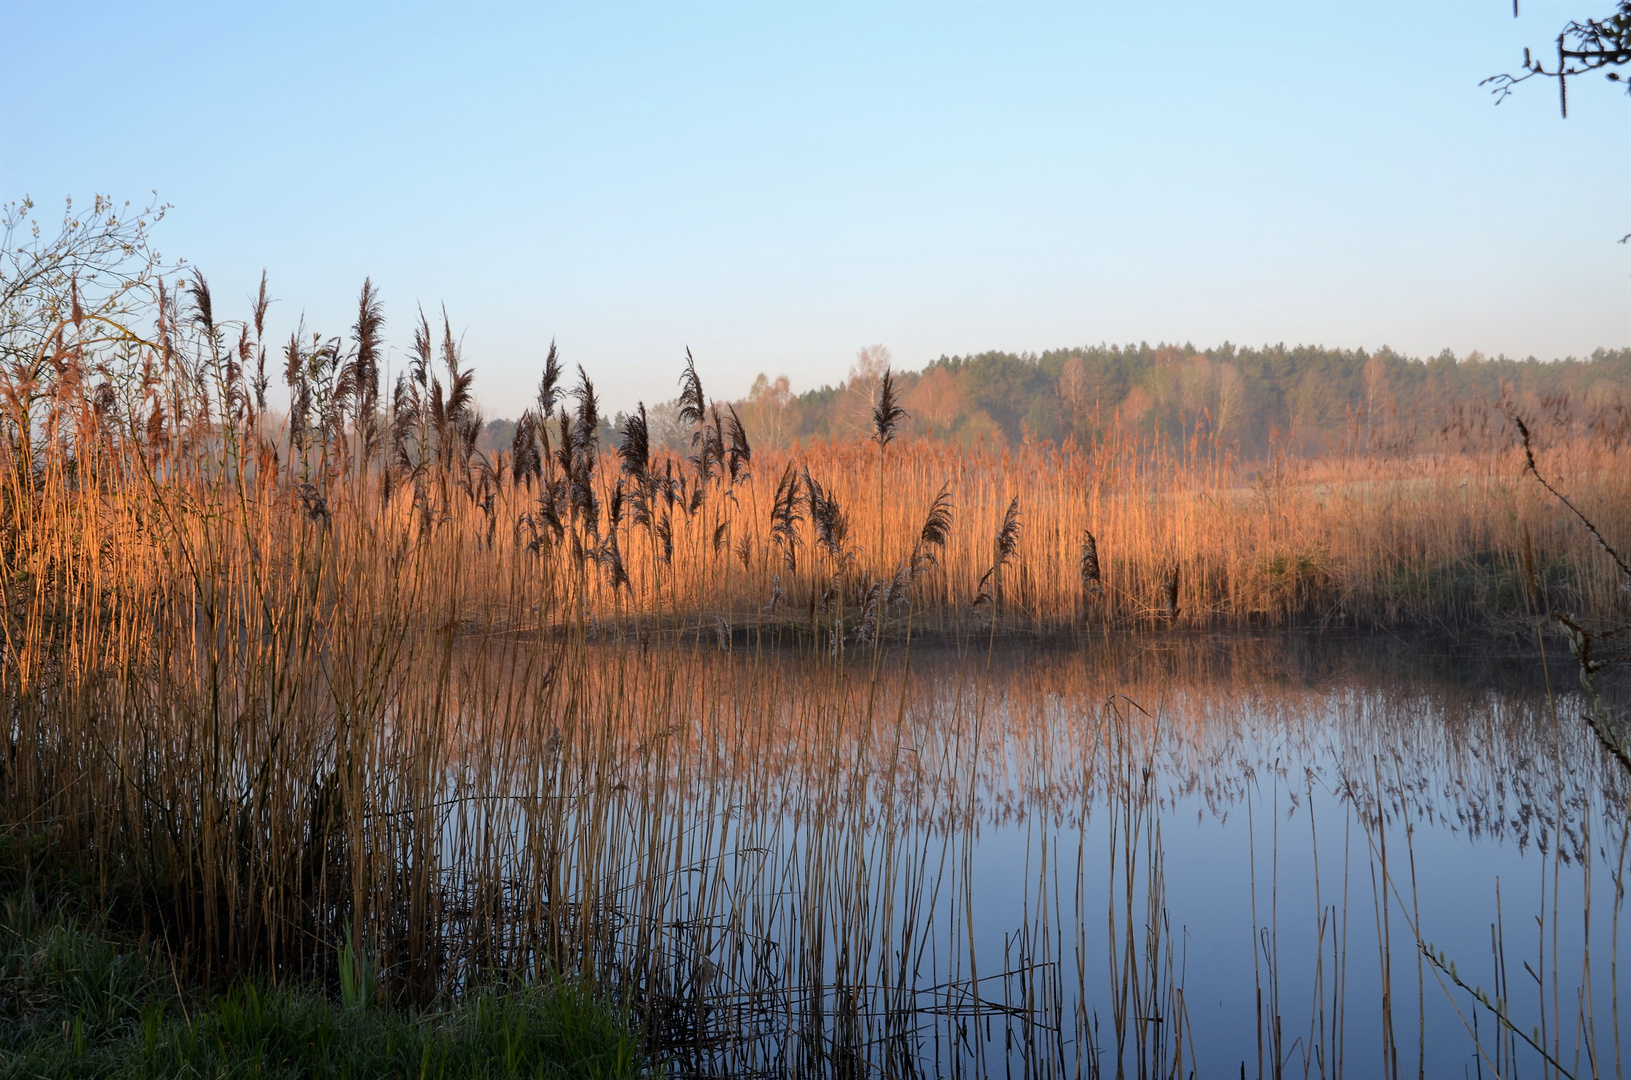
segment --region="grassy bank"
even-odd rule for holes
[[[395,1011],[379,1001],[366,957],[351,952],[341,961],[346,977],[333,994],[309,983],[273,987],[260,980],[240,980],[215,995],[184,984],[162,941],[156,943],[111,925],[89,900],[92,890],[61,879],[55,888],[13,887],[0,898],[0,1078],[348,1077],[353,1078],[462,1077],[499,1078],[636,1076],[644,1070],[639,1037],[624,1013],[580,984],[561,982],[490,987],[470,993],[434,1012]]]

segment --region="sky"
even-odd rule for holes
[[[738,398],[761,370],[803,390],[844,379],[859,347],[881,342],[903,369],[946,355],[1114,343],[1285,344],[1554,358],[1631,345],[1631,189],[1631,100],[1599,76],[1571,84],[1569,119],[1560,119],[1555,84],[1531,82],[1498,107],[1480,79],[1516,68],[1525,45],[1543,49],[1568,19],[1607,13],[1609,0],[1524,4],[1517,20],[1507,0],[1339,3],[789,4],[36,3],[0,0],[0,202],[33,196],[41,224],[59,220],[63,197],[159,198],[173,207],[157,231],[158,247],[207,273],[219,315],[242,315],[264,268],[274,297],[271,328],[346,332],[365,275],[384,297],[393,366],[400,371],[416,311],[448,311],[489,416],[516,416],[527,404],[551,339],[595,380],[610,410],[672,398],[689,347],[712,397]]]

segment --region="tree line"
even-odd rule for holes
[[[1028,443],[1091,444],[1117,437],[1195,441],[1256,457],[1280,449],[1305,454],[1357,452],[1407,454],[1448,439],[1463,449],[1482,438],[1506,437],[1495,416],[1514,409],[1545,427],[1570,427],[1621,441],[1631,436],[1631,348],[1598,349],[1588,357],[1547,361],[1444,352],[1430,358],[1409,357],[1386,347],[1374,352],[1313,346],[1213,347],[1144,343],[1059,349],[1038,353],[989,352],[940,357],[918,370],[893,373],[905,415],[901,435],[1014,448]],[[892,365],[887,348],[872,345],[859,352],[846,380],[795,395],[786,376],[759,375],[746,397],[732,403],[757,443],[772,446],[867,437],[882,376]],[[677,398],[647,407],[652,441],[682,449],[689,436]],[[488,423],[482,444],[495,450],[509,446],[515,421],[498,420]],[[603,420],[603,439],[615,445],[622,417]]]

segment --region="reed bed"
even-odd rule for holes
[[[991,454],[892,439],[887,389],[872,442],[754,453],[733,411],[705,399],[693,365],[681,385],[697,441],[688,457],[651,449],[633,421],[616,453],[598,444],[596,392],[582,373],[567,412],[553,355],[534,412],[507,456],[475,455],[469,374],[448,331],[437,354],[422,322],[411,368],[387,403],[377,393],[377,307],[364,290],[355,349],[292,341],[285,353],[293,413],[277,424],[265,406],[258,314],[230,348],[199,278],[186,320],[163,300],[158,341],[102,380],[65,321],[27,393],[10,383],[0,508],[5,567],[3,823],[41,856],[90,868],[108,910],[147,932],[208,987],[254,972],[274,983],[350,985],[363,955],[383,1001],[418,1005],[463,997],[484,986],[573,975],[628,1001],[675,1074],[992,1072],[1018,1061],[1038,1075],[1182,1075],[1197,1053],[1184,995],[1183,939],[1168,918],[1163,776],[1205,785],[1219,807],[1249,800],[1262,760],[1174,728],[1166,690],[1076,681],[1052,697],[1046,670],[1003,682],[999,643],[1120,628],[1171,646],[1171,629],[1312,623],[1486,629],[1546,606],[1606,615],[1625,608],[1612,567],[1524,481],[1521,449],[1490,447],[1410,458],[1238,461],[1218,446],[1124,443]],[[1631,527],[1625,447],[1563,437],[1541,452],[1550,471],[1611,535]],[[981,830],[1050,819],[1067,829],[1025,833],[1019,919],[997,954],[983,918]],[[1336,798],[1381,839],[1389,816],[1351,762]],[[1557,738],[1551,756],[1596,777],[1595,745]],[[1554,849],[1569,812],[1560,779],[1549,808]],[[951,652],[931,664],[912,635],[935,635]],[[1376,762],[1389,734],[1358,723]]]
[[[880,463],[889,498],[876,502],[880,459],[874,447],[821,445],[762,457],[752,477],[727,490],[729,512],[686,522],[675,541],[699,560],[693,572],[665,575],[660,561],[631,558],[628,606],[646,612],[662,606],[757,626],[772,616],[796,626],[820,614],[839,566],[829,564],[818,527],[797,538],[802,561],[791,566],[781,545],[765,542],[780,476],[809,474],[840,507],[853,507],[844,572],[852,581],[846,616],[855,627],[870,627],[869,588],[901,579],[937,495],[949,493],[953,521],[936,572],[912,577],[913,625],[946,634],[979,619],[983,586],[1007,509],[1017,501],[1021,526],[1012,562],[992,606],[1003,629],[1036,634],[1083,628],[1324,626],[1437,628],[1464,633],[1499,628],[1533,612],[1530,572],[1541,586],[1541,603],[1562,610],[1618,612],[1626,606],[1613,565],[1524,478],[1522,450],[1391,459],[1342,458],[1241,463],[1222,453],[1187,456],[1162,445],[1110,444],[1087,449],[1044,447],[998,456],[932,443],[912,443],[894,451]],[[1550,451],[1550,465],[1568,477],[1612,534],[1625,534],[1631,460],[1623,452],[1580,441]],[[708,541],[721,524],[751,533],[734,557]],[[625,547],[643,552],[638,536]]]
[[[601,453],[583,475],[501,482],[512,466],[507,455],[460,470],[443,499],[432,482],[393,490],[385,476],[337,478],[321,489],[283,473],[251,484],[243,534],[292,563],[306,535],[292,525],[305,516],[334,544],[365,534],[373,548],[334,554],[362,573],[388,533],[437,577],[439,594],[460,592],[443,576],[479,578],[461,597],[457,617],[472,622],[523,607],[511,626],[588,633],[675,632],[719,638],[767,631],[840,648],[908,630],[949,638],[995,622],[1001,632],[1032,634],[1150,628],[1431,628],[1461,635],[1509,631],[1542,609],[1613,617],[1628,601],[1612,561],[1526,477],[1522,448],[1412,457],[1236,461],[1224,453],[1186,456],[1160,444],[1041,447],[997,455],[926,441],[897,446],[882,462],[875,446],[826,444],[759,454],[732,479],[707,476],[712,464],[660,452],[643,464],[642,496],[621,463]],[[1581,439],[1554,446],[1542,456],[1610,536],[1631,532],[1631,452]],[[999,558],[995,543],[1012,511],[1013,552]],[[140,537],[147,518],[121,523]]]
[[[947,637],[995,622],[1003,633],[1046,634],[1109,629],[1269,627],[1432,628],[1459,634],[1509,631],[1539,609],[1615,616],[1628,608],[1619,573],[1581,527],[1526,478],[1521,447],[1391,458],[1349,457],[1242,462],[1221,451],[1187,453],[1160,443],[1115,442],[1087,448],[1042,446],[998,454],[919,440],[880,453],[875,444],[819,444],[745,458],[738,475],[708,478],[709,460],[661,453],[640,466],[648,491],[637,500],[625,465],[601,456],[587,485],[607,520],[574,520],[564,508],[578,482],[562,475],[497,490],[489,502],[469,502],[436,519],[465,542],[491,541],[478,560],[489,569],[520,559],[555,604],[555,627],[577,617],[595,633],[643,627],[717,636],[769,630],[840,646],[907,631]],[[1611,536],[1631,533],[1631,452],[1582,438],[1553,446],[1542,455]],[[999,557],[995,544],[1011,511],[1018,523],[1011,555]]]

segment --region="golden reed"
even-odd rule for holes
[[[359,941],[380,957],[393,995],[430,1001],[483,978],[550,969],[617,973],[624,984],[648,988],[650,1022],[691,1032],[662,1002],[697,1001],[722,979],[701,917],[682,914],[686,902],[729,922],[734,901],[725,865],[780,842],[774,820],[741,822],[744,790],[708,763],[795,754],[820,784],[799,795],[800,823],[813,843],[742,902],[770,909],[791,879],[806,891],[765,920],[814,928],[838,920],[828,948],[883,941],[874,956],[923,948],[908,915],[869,894],[855,868],[901,865],[900,887],[913,895],[938,891],[909,846],[925,839],[906,828],[925,785],[951,820],[972,820],[987,698],[983,684],[949,721],[940,759],[925,764],[879,674],[880,643],[922,632],[990,643],[999,634],[1287,625],[1497,627],[1545,607],[1606,614],[1624,607],[1618,579],[1574,519],[1562,515],[1525,475],[1515,445],[1412,454],[1242,461],[1198,439],[1023,449],[1012,454],[880,437],[754,453],[730,410],[693,395],[694,454],[594,441],[594,390],[585,376],[572,413],[542,403],[529,436],[506,455],[473,452],[468,373],[445,334],[446,385],[431,373],[428,327],[415,345],[420,364],[387,406],[355,390],[362,372],[336,350],[288,350],[295,410],[274,424],[245,369],[204,333],[202,351],[160,350],[124,390],[98,383],[72,347],[50,357],[50,378],[24,393],[11,383],[0,445],[5,826],[29,851],[90,867],[110,907],[146,924],[207,980],[256,969],[276,977],[334,979],[337,947]],[[1631,450],[1584,432],[1562,435],[1540,453],[1546,471],[1610,537],[1631,532]],[[789,692],[779,674],[744,657],[725,670],[589,640],[716,642],[734,655],[777,634],[839,658],[797,692],[798,741],[763,730]],[[874,962],[823,953],[820,934],[787,941],[810,985]],[[1144,829],[1143,796],[1128,786],[1124,839]],[[1129,778],[1140,749],[1105,726]]]

